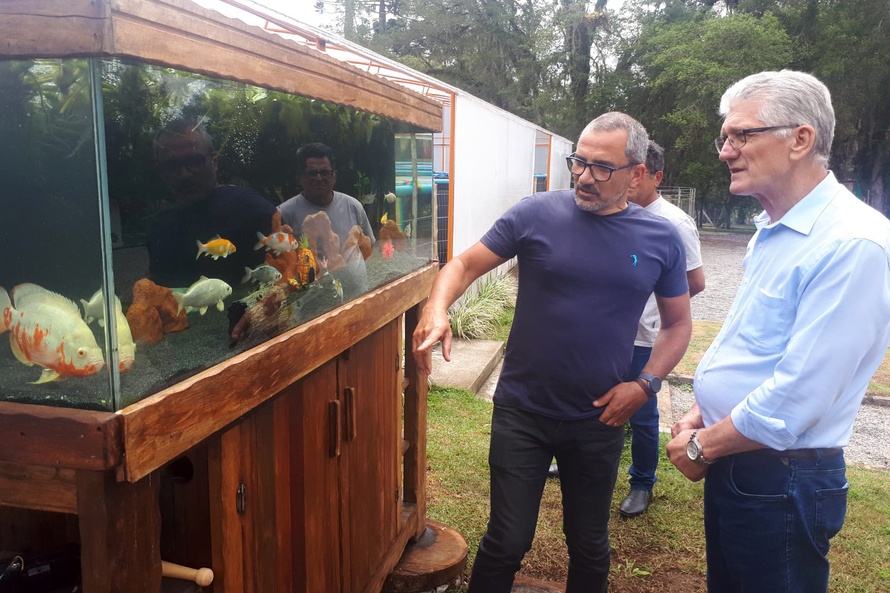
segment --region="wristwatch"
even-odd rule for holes
[[[701,445],[697,438],[698,430],[694,430],[686,447],[687,456],[694,462],[700,465],[711,465],[715,461],[707,460],[703,455],[703,450]]]
[[[661,391],[662,383],[662,379],[654,375],[644,372],[639,374],[638,378],[634,380],[642,386],[648,397],[652,397]]]

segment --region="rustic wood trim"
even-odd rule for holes
[[[67,468],[53,468],[0,462],[0,505],[73,514],[77,513],[77,500],[75,471]]]
[[[384,78],[366,73],[342,61],[279,36],[184,0],[75,0],[63,2],[56,0],[14,0],[0,3],[0,56],[13,57],[112,56],[131,58],[230,80],[234,80],[347,106],[413,124],[427,130],[440,131],[443,125],[442,104]]]
[[[357,342],[375,331],[427,296],[438,269],[436,262],[352,301],[337,309],[308,322],[129,407],[119,413],[123,420],[123,445],[126,452],[124,475],[128,481],[136,481],[244,415]]]
[[[77,472],[77,502],[80,532],[82,574],[84,590],[97,592],[130,591],[135,587],[142,591],[159,591],[161,584],[160,540],[161,522],[159,503],[160,478],[157,473],[135,483],[115,482],[112,472],[81,471]]]
[[[405,391],[404,404],[405,415],[404,438],[411,444],[404,457],[404,502],[415,504],[417,520],[413,537],[417,538],[422,535],[426,522],[427,415],[428,406],[427,399],[429,389],[427,376],[420,373],[411,351],[411,338],[419,320],[424,301],[405,312],[406,357],[405,362],[405,375],[409,383]]]
[[[4,439],[4,445],[0,449],[0,461],[34,465],[62,467],[77,469],[103,470],[113,468],[122,461],[122,421],[120,417],[112,413],[9,402],[0,402],[0,432]]]

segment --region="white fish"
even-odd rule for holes
[[[204,315],[210,305],[215,305],[219,311],[224,311],[223,299],[232,294],[232,287],[222,280],[209,278],[201,276],[199,280],[192,284],[184,294],[174,291],[173,296],[178,303],[177,316],[185,308],[187,313],[197,309],[200,315]]]
[[[10,296],[0,286],[0,333],[10,331],[10,342],[13,353],[20,362],[29,366],[38,365],[44,369],[36,384],[62,380],[69,376],[84,377],[97,374],[104,367],[104,358],[92,332],[81,317],[77,305],[65,297],[29,282],[14,287]]]
[[[128,322],[123,312],[119,297],[115,296],[116,326],[117,340],[119,355],[119,369],[122,373],[130,370],[135,360],[135,352],[136,348]],[[88,301],[81,299],[84,311],[84,320],[88,325],[97,319],[101,328],[105,326],[105,305],[102,290],[98,289]]]
[[[135,357],[136,345],[133,339],[129,324],[123,312],[120,302],[116,296],[116,329],[119,360],[118,366],[121,373],[128,372],[132,367],[135,361]]]
[[[261,284],[271,284],[277,282],[282,276],[280,272],[275,268],[267,264],[261,264],[252,270],[245,266],[245,274],[241,281],[242,284],[252,280]]]

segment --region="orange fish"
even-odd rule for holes
[[[278,231],[266,236],[257,231],[258,242],[254,247],[255,251],[264,247],[274,252],[276,256],[286,252],[294,251],[299,245],[293,234],[283,231]]]
[[[104,367],[104,358],[92,332],[81,317],[77,305],[63,296],[27,282],[14,287],[10,296],[0,286],[0,333],[10,332],[10,344],[14,355],[22,363],[28,366],[38,365],[44,369],[36,384],[62,380],[68,376],[83,377],[94,375]]]
[[[198,253],[197,251],[196,260],[200,257],[202,253],[207,253],[214,261],[221,257],[224,258],[236,251],[236,247],[232,242],[217,235],[205,244],[198,240],[197,241]]]

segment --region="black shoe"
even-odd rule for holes
[[[646,490],[632,489],[628,495],[624,498],[619,507],[619,512],[626,517],[635,517],[640,515],[647,511],[652,498],[652,492]]]
[[[548,477],[555,478],[559,478],[559,473],[558,464],[554,463],[550,465],[548,472]]]

